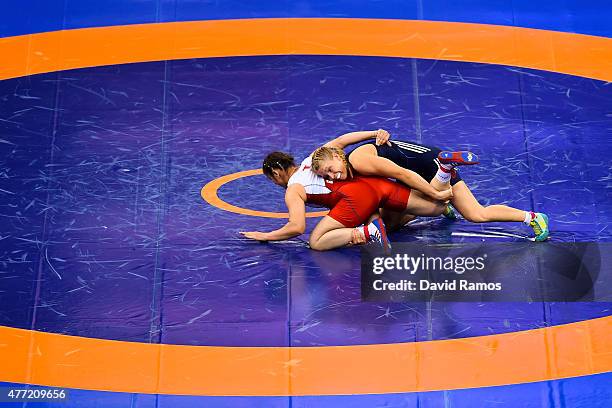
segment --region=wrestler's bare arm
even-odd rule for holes
[[[269,232],[249,231],[251,232],[241,232],[245,237],[261,241],[276,241],[289,239],[300,235],[304,233],[306,224],[305,221],[305,211],[306,193],[304,187],[298,184],[295,184],[288,187],[285,194],[285,200],[289,215],[289,220],[284,226],[276,230]]]
[[[360,131],[347,133],[340,136],[326,143],[324,146],[328,147],[332,147],[336,148],[343,149],[350,145],[354,144],[370,139],[376,139],[376,144],[381,145],[389,142],[388,141],[390,136],[387,130],[379,129],[374,131]]]

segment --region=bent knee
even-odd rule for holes
[[[320,246],[319,244],[319,240],[313,238],[312,235],[311,236],[309,239],[308,243],[311,249],[318,250],[319,250]]]
[[[323,251],[328,249],[321,244],[321,240],[319,239],[313,239],[312,236],[309,239],[309,245],[310,249],[318,251]]]
[[[467,221],[475,223],[481,223],[488,222],[489,220],[484,207],[481,207],[481,208],[468,211],[467,212],[462,214],[462,215]]]

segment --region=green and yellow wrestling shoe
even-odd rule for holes
[[[529,224],[533,230],[535,234],[535,241],[540,242],[546,240],[549,236],[549,229],[548,225],[549,223],[547,214],[542,213],[535,213],[535,218],[533,218]]]
[[[444,217],[450,220],[457,220],[457,216],[453,207],[449,204],[447,204],[442,214]]]

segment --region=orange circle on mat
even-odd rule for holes
[[[219,198],[218,191],[222,186],[230,182],[241,178],[263,174],[262,169],[253,169],[230,174],[215,179],[205,185],[201,190],[201,195],[203,199],[212,205],[223,210],[245,215],[270,218],[289,218],[289,213],[261,211],[249,209],[233,205]],[[326,215],[328,211],[307,212],[305,217],[321,217]]]

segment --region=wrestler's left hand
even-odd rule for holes
[[[270,240],[267,237],[268,234],[263,232],[255,231],[252,231],[248,232],[240,232],[240,234],[241,234],[247,238],[260,241],[266,241]]]

